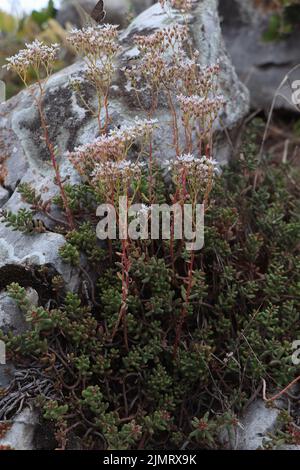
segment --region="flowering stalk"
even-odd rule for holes
[[[205,98],[199,95],[185,96],[181,94],[177,96],[182,115],[182,120],[185,131],[186,143],[186,151],[189,153],[193,152],[193,135],[192,130],[197,123],[198,127],[198,150],[202,153],[203,141],[211,144],[212,128],[213,124],[218,115],[219,112],[224,105],[224,100],[222,96],[217,96]]]
[[[177,115],[172,95],[173,91],[176,87],[176,83],[180,78],[180,65],[182,57],[183,44],[187,41],[188,33],[187,27],[181,25],[175,24],[158,31],[148,36],[135,36],[135,42],[140,52],[140,61],[130,69],[126,69],[126,74],[131,84],[131,86],[137,93],[149,90],[151,101],[150,111],[152,119],[154,113],[157,108],[159,92],[165,93],[168,103],[172,118],[173,138],[173,142],[176,154],[179,155],[179,137]]]
[[[113,75],[115,71],[114,60],[121,48],[117,42],[118,33],[116,25],[105,24],[92,27],[91,26],[81,29],[72,29],[67,38],[68,41],[78,54],[83,54],[86,66],[84,73],[84,80],[92,84],[96,91],[97,99],[97,111],[95,112],[80,93],[80,96],[85,106],[97,119],[100,134],[107,134],[109,123],[109,93],[112,81]],[[82,80],[76,80],[72,82],[76,90],[80,92]],[[102,125],[101,113],[104,108],[104,124]]]
[[[169,105],[169,107],[171,111],[173,126],[173,144],[175,149],[176,155],[176,156],[180,155],[179,140],[179,136],[178,123],[176,110],[174,105],[170,91],[170,90],[167,89],[167,97]]]
[[[153,189],[153,139],[152,132],[150,132],[148,138],[149,136],[149,202],[151,205],[154,201],[153,196],[154,198]],[[153,118],[156,108],[157,110],[157,106],[158,100],[157,93],[152,90],[151,97],[151,106],[150,110],[148,114],[148,120],[153,120]]]
[[[72,213],[70,209],[60,174],[59,167],[56,156],[56,150],[50,138],[49,134],[47,121],[43,109],[43,101],[45,90],[45,85],[52,71],[54,62],[55,62],[59,48],[59,44],[53,44],[49,47],[36,39],[32,44],[26,44],[26,48],[14,56],[6,59],[8,63],[5,67],[9,70],[14,70],[19,76],[27,88],[28,86],[27,77],[30,69],[33,69],[37,77],[40,94],[37,98],[33,92],[33,97],[38,109],[45,143],[49,151],[51,161],[55,174],[55,181],[59,188],[67,218],[71,231],[74,227],[74,222]],[[45,80],[43,81],[41,76],[44,72]]]
[[[172,119],[173,143],[176,157],[181,153],[180,148],[178,106],[181,113],[185,139],[185,153],[191,153],[195,150],[194,145],[202,156],[204,145],[208,142],[213,123],[224,105],[223,97],[218,95],[218,86],[217,79],[220,69],[218,63],[202,69],[198,63],[199,52],[192,50],[188,35],[188,25],[173,24],[148,36],[135,36],[135,42],[140,52],[139,62],[125,71],[131,86],[137,93],[149,91],[152,104],[150,110],[152,119],[157,106],[157,98],[161,92],[166,96]],[[170,4],[172,7],[187,11],[192,7],[192,1],[178,1],[169,2],[163,1],[162,5]],[[186,45],[190,46],[189,50],[190,57],[186,52]],[[156,101],[152,100],[155,95]]]
[[[37,100],[37,104],[41,121],[42,129],[43,129],[45,142],[49,151],[50,157],[55,174],[55,179],[60,191],[60,193],[66,213],[67,219],[71,230],[73,230],[75,226],[74,224],[73,215],[69,206],[68,200],[65,192],[60,173],[58,163],[56,157],[56,152],[54,147],[49,137],[48,126],[44,114],[42,106],[41,100]]]

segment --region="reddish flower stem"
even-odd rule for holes
[[[176,155],[180,155],[179,141],[178,130],[178,122],[176,110],[172,99],[170,91],[167,88],[167,95],[168,101],[172,116],[173,122],[173,131],[174,145],[176,153]]]
[[[179,344],[180,342],[183,325],[187,316],[188,312],[188,308],[193,284],[193,273],[195,256],[195,252],[193,251],[192,251],[188,274],[188,286],[187,286],[185,302],[180,314],[180,318],[178,324],[177,324],[175,340],[173,351],[173,358],[175,359],[177,355]]]
[[[122,297],[121,306],[117,322],[116,323],[112,335],[112,339],[114,338],[121,322],[123,322],[124,332],[124,341],[127,352],[129,349],[128,340],[127,321],[126,317],[127,309],[127,299],[128,297],[130,280],[129,276],[130,262],[128,256],[128,242],[126,239],[122,241]]]
[[[59,166],[56,158],[54,146],[51,141],[49,136],[48,127],[42,106],[42,98],[43,94],[41,90],[40,99],[36,99],[36,101],[40,117],[42,130],[43,130],[45,142],[50,154],[51,163],[55,172],[55,179],[60,191],[60,193],[66,213],[67,219],[71,230],[73,230],[75,226],[74,224],[73,215],[70,209],[65,191],[64,189],[59,170]]]

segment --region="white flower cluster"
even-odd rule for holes
[[[98,25],[94,27],[90,26],[85,28],[79,29],[75,28],[71,30],[67,37],[67,41],[75,48],[76,52],[86,54],[87,56],[100,57],[106,56],[107,57],[112,57],[116,55],[120,49],[120,47],[117,43],[118,33],[118,25],[105,24],[103,25]]]
[[[199,51],[193,51],[191,57],[187,57],[185,45],[189,42],[189,33],[186,25],[174,24],[147,36],[135,36],[134,40],[141,53],[139,62],[133,65],[130,69],[126,69],[126,74],[133,89],[142,89],[147,88],[157,91],[165,87],[172,89],[178,95],[186,96],[192,98],[186,100],[190,108],[193,103],[199,105],[201,96],[201,104],[203,105],[205,97],[207,106],[213,106],[219,103],[219,99],[209,101],[208,97],[217,95],[218,91],[218,82],[217,78],[220,71],[220,67],[218,63],[203,67],[198,63]],[[199,94],[199,101],[195,96]]]
[[[127,160],[123,160],[118,162],[113,161],[109,161],[101,162],[96,164],[91,176],[92,176],[92,184],[105,183],[114,183],[118,180],[123,185],[127,185],[134,180],[138,180],[141,176],[144,164],[140,162],[132,162]]]
[[[33,41],[35,42],[29,44],[25,44],[25,49],[21,50],[15,55],[6,59],[8,64],[3,67],[8,68],[6,69],[16,71],[21,77],[25,76],[27,70],[31,67],[35,69],[39,69],[42,64],[48,74],[50,73],[52,64],[54,63],[57,58],[58,53],[60,48],[59,44],[53,44],[49,46],[38,40]]]
[[[210,116],[214,118],[218,115],[219,111],[221,110],[225,103],[224,97],[222,95],[218,95],[212,98],[206,98],[202,96],[198,95],[186,96],[182,94],[177,96],[181,109],[182,113],[191,116],[189,117],[201,118],[206,116]]]
[[[142,138],[151,134],[158,125],[158,119],[136,119],[133,124],[129,125],[123,125],[118,129],[111,130],[109,135],[124,142],[130,142]]]
[[[84,174],[84,169],[87,165],[92,164],[92,166],[96,162],[110,158],[122,158],[124,151],[124,142],[110,135],[103,135],[94,141],[75,148],[72,152],[68,152],[67,155],[76,167],[78,168],[82,165],[83,171]]]
[[[217,169],[219,164],[216,160],[211,159],[204,155],[200,157],[197,157],[192,154],[183,154],[179,156],[173,161],[175,166],[178,165],[184,164],[185,165],[189,165],[194,164],[201,165],[206,168],[213,166]]]
[[[176,45],[181,46],[188,38],[188,29],[186,25],[181,25],[176,23],[155,32],[149,35],[138,35],[134,36],[134,40],[140,49],[145,52],[149,52],[154,50],[159,51],[162,53],[167,51],[170,47],[174,47],[176,43]]]
[[[95,86],[95,88],[100,90],[104,90],[110,85],[113,74],[115,70],[115,67],[111,60],[104,60],[104,61],[93,63],[87,63],[83,71],[83,75],[85,83],[87,81]]]
[[[139,62],[125,71],[129,79],[132,87],[136,89],[137,83],[141,80],[145,81],[147,87],[157,90],[163,86],[163,84],[168,85],[176,83],[179,78],[180,72],[180,65],[183,59],[183,55],[184,45],[188,39],[188,29],[186,25],[174,24],[157,31],[152,34],[145,36],[138,35],[134,37],[134,41],[141,53]]]

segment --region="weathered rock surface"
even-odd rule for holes
[[[78,271],[67,264],[63,262],[57,251],[65,244],[65,240],[63,236],[55,233],[49,232],[41,234],[31,235],[26,235],[17,231],[13,231],[1,224],[0,227],[0,276],[1,288],[5,287],[5,279],[9,282],[18,282],[22,283],[25,276],[25,272],[28,266],[38,266],[49,265],[54,268],[57,273],[62,276],[69,290],[74,291],[78,285]],[[15,279],[10,279],[9,272],[15,273]],[[19,270],[14,271],[14,266],[18,266]],[[24,272],[19,268],[24,267]]]
[[[271,439],[270,434],[276,434],[276,432],[282,429],[282,424],[278,418],[281,410],[286,408],[284,400],[278,400],[275,404],[276,407],[270,407],[262,400],[256,400],[249,406],[244,415],[240,420],[240,424],[229,432],[223,430],[220,436],[220,441],[225,448],[233,450],[258,450],[263,449],[263,445],[268,443]],[[274,450],[300,450],[300,446],[286,444],[274,448]]]
[[[299,47],[300,33],[296,31],[283,40],[267,42],[263,40],[263,33],[267,30],[270,15],[255,6],[253,0],[220,0],[219,7],[223,35],[226,46],[239,77],[246,84],[250,91],[252,108],[269,109],[276,92],[285,77],[300,61],[300,51]],[[297,111],[291,100],[292,92],[290,84],[300,78],[300,67],[290,75],[290,80],[282,87],[280,93],[284,96],[276,98],[276,107]]]
[[[242,420],[241,424],[243,429],[239,428],[238,433],[238,439],[237,448],[241,450],[255,450],[261,447],[264,439],[267,440],[267,433],[276,431],[277,421],[280,409],[267,407],[265,403],[261,400],[258,400],[251,404],[247,411],[245,416]]]
[[[0,186],[0,208],[6,203],[9,198],[9,191],[8,191],[4,188]]]
[[[48,200],[58,191],[53,182],[53,172],[42,136],[39,117],[32,94],[39,92],[34,85],[30,90],[23,91],[13,98],[0,106],[0,142],[4,167],[3,176],[3,186],[7,188],[9,199],[1,208],[15,212],[22,207],[27,207],[21,199],[16,189],[20,183],[29,182],[41,193],[44,200]],[[217,0],[203,0],[198,2],[191,15],[188,19],[195,48],[201,51],[200,60],[203,66],[212,64],[219,61],[221,65],[220,90],[228,103],[217,125],[217,146],[216,157],[221,162],[226,162],[232,150],[224,136],[224,127],[229,132],[237,126],[248,111],[248,93],[237,77],[223,43],[219,21],[217,6]],[[93,141],[98,135],[98,123],[83,107],[80,99],[70,86],[70,80],[82,76],[82,63],[79,62],[54,75],[49,79],[44,99],[44,110],[49,127],[50,139],[57,148],[60,161],[60,168],[62,176],[72,182],[78,181],[78,176],[68,160],[64,155],[67,150],[73,150],[75,146]],[[64,237],[51,231],[51,224],[48,220],[50,231],[32,236],[13,231],[0,222],[0,289],[5,289],[6,283],[14,281],[20,282],[25,275],[28,266],[52,266],[56,272],[62,276],[68,289],[75,291],[79,281],[78,272],[62,261],[58,254],[58,250],[65,242]],[[124,51],[119,58],[121,68],[137,55],[137,50],[132,46],[134,34],[147,34],[175,22],[184,22],[183,16],[177,11],[165,12],[159,4],[155,4],[134,20],[121,36]],[[129,91],[123,73],[116,78],[113,88],[110,109],[113,127],[133,121],[136,115],[144,118],[145,114],[138,110],[133,100],[134,92]],[[155,138],[156,158],[161,159],[173,157],[170,114],[162,102],[156,117],[160,123],[160,128]],[[86,91],[91,100],[96,100],[87,84]]]
[[[138,14],[145,10],[157,2],[154,0],[131,0],[132,6],[133,4],[134,11]]]
[[[0,362],[0,389],[4,389],[9,386],[12,381],[14,377],[15,369],[13,365],[11,364],[1,364]]]
[[[0,446],[7,446],[14,450],[34,450],[34,435],[37,428],[38,422],[39,417],[37,412],[26,407],[23,411],[16,416],[11,424],[11,428],[7,431],[5,435],[0,441]]]

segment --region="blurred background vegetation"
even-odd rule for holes
[[[274,11],[270,17],[269,26],[264,35],[264,40],[271,41],[283,39],[286,35],[291,34],[294,30],[300,26],[300,0],[256,0],[256,3],[260,4]]]

